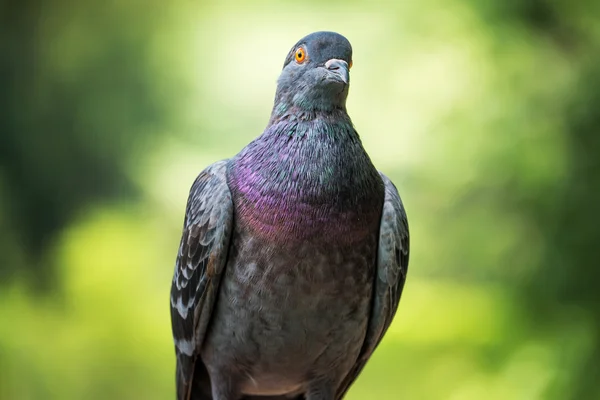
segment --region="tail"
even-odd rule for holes
[[[213,400],[212,396],[210,376],[203,362],[199,358],[194,359],[183,355],[179,355],[177,363],[176,376],[177,388],[177,400]],[[245,396],[240,400],[305,400],[304,395],[298,395],[293,397],[283,396]]]
[[[212,400],[210,377],[203,362],[198,359],[179,354],[177,358],[176,379],[176,384],[177,400]]]

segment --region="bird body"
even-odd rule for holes
[[[341,399],[381,339],[395,312],[404,281],[408,262],[408,229],[401,201],[393,184],[376,170],[364,149],[345,108],[351,60],[351,49],[346,39],[335,33],[321,32],[306,37],[292,48],[279,81],[274,108],[267,129],[233,158],[213,164],[200,174],[191,190],[171,297],[173,330],[177,354],[178,399],[210,399],[219,400],[303,398],[309,400],[332,400]],[[297,56],[300,48],[304,58]]]
[[[308,121],[278,122],[228,163],[227,182],[232,193],[236,220],[229,258],[214,314],[215,322],[208,332],[202,357],[209,366],[224,374],[240,373],[241,392],[249,394],[281,394],[299,391],[309,382],[311,375],[322,376],[332,374],[332,365],[340,370],[330,379],[341,380],[357,358],[366,333],[376,258],[377,235],[384,193],[383,182],[364,151],[353,128],[349,124],[329,125],[318,116]],[[231,371],[230,365],[242,371]],[[333,203],[332,198],[344,200]]]

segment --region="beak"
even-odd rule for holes
[[[349,71],[348,64],[346,61],[338,59],[329,59],[325,64],[325,68],[331,72],[335,77],[334,79],[342,82],[347,86],[349,82]]]

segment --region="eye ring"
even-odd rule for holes
[[[296,62],[300,64],[306,61],[306,53],[304,49],[305,48],[300,47],[296,50],[295,54],[295,58]]]
[[[351,69],[353,65],[353,61],[351,59],[348,65],[348,68]]]

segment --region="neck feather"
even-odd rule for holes
[[[347,238],[362,236],[374,228],[369,225],[378,221],[383,199],[383,184],[380,177],[363,148],[359,137],[345,111],[339,110],[334,113],[305,112],[301,113],[287,113],[271,120],[265,132],[246,147],[231,161],[228,173],[228,181],[233,193],[238,217],[250,229],[260,231],[273,239],[278,238],[305,240],[309,237],[331,236],[345,233]]]

